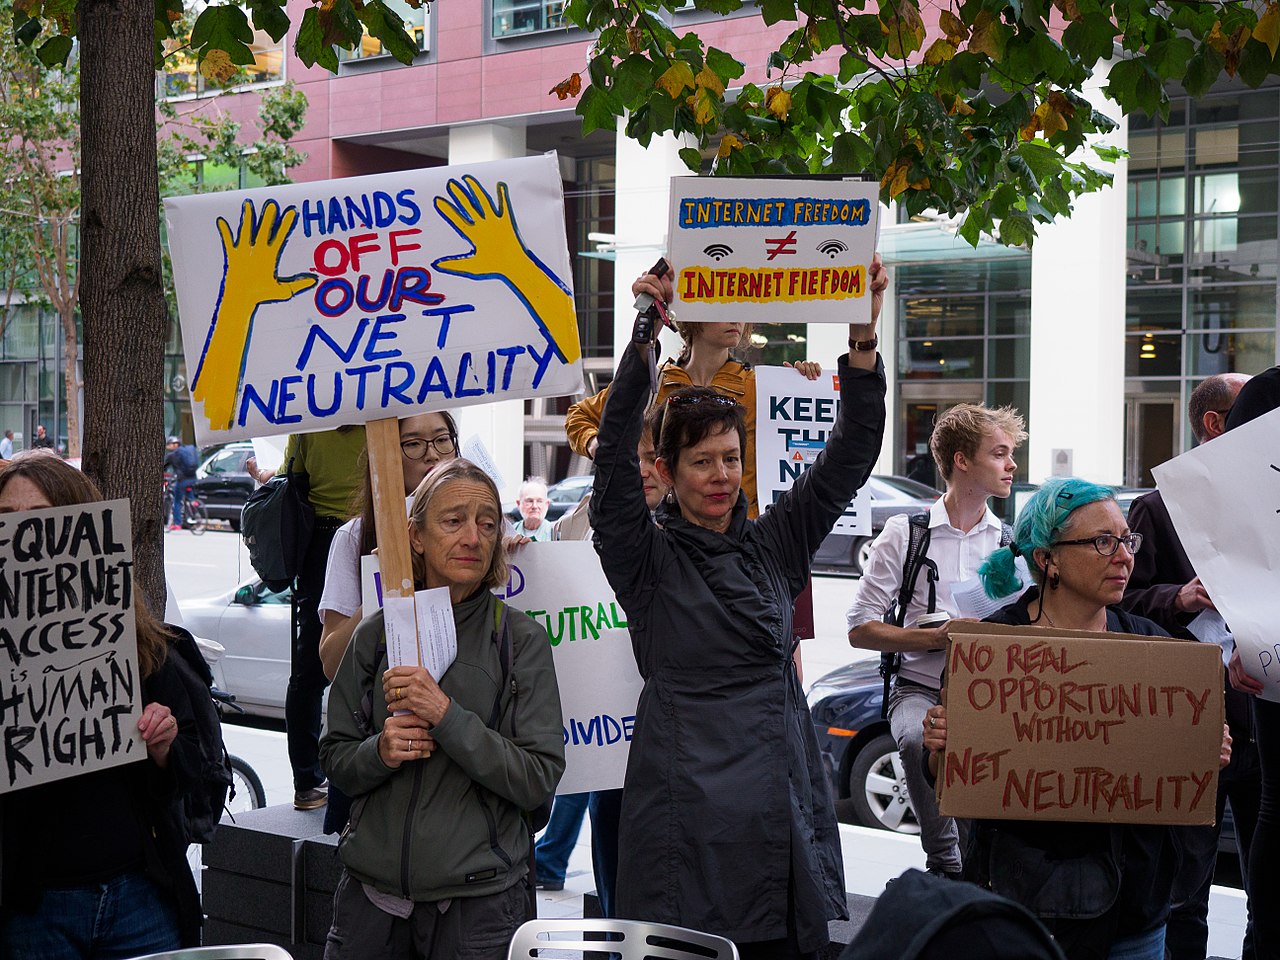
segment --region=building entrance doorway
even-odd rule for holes
[[[1177,395],[1159,396],[1130,397],[1126,399],[1125,442],[1125,483],[1130,486],[1152,487],[1156,485],[1151,469],[1172,458],[1177,453],[1179,402]]]

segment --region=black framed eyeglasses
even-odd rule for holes
[[[1139,533],[1130,533],[1123,536],[1119,536],[1112,534],[1103,534],[1089,538],[1057,541],[1050,546],[1073,545],[1082,545],[1089,544],[1093,545],[1098,554],[1104,557],[1111,557],[1116,553],[1121,543],[1125,545],[1131,555],[1136,555],[1140,548],[1143,541],[1143,535]]]
[[[667,404],[679,406],[694,405],[705,402],[727,407],[738,406],[737,401],[733,398],[721,395],[701,394],[692,395],[674,394],[667,398]]]
[[[456,450],[456,440],[451,434],[443,434],[433,438],[412,438],[400,441],[400,447],[404,456],[411,460],[416,461],[424,459],[429,448],[433,448],[439,457],[444,457],[450,455]]]

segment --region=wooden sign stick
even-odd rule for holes
[[[414,584],[406,516],[402,456],[400,448],[398,420],[393,417],[368,422],[365,427],[368,458],[371,476],[371,490],[378,546],[378,556],[384,597],[414,597]]]

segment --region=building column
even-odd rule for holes
[[[1079,155],[1095,166],[1111,169],[1115,185],[1077,200],[1072,217],[1041,227],[1033,248],[1032,265],[1028,479],[1036,484],[1053,475],[1067,473],[1100,483],[1120,484],[1124,476],[1124,344],[1126,292],[1127,161],[1105,165],[1085,146]],[[1119,122],[1119,128],[1102,140],[1123,147],[1127,145],[1127,123],[1116,106],[1100,93],[1106,75],[1098,74],[1084,92],[1097,108]]]
[[[524,459],[524,400],[508,400],[495,403],[458,407],[451,411],[457,418],[460,440],[465,443],[470,436],[477,435],[492,457],[503,480],[500,492],[504,503],[515,499],[518,488],[523,479]],[[478,124],[450,128],[448,164],[454,165],[524,157],[526,153],[526,131],[523,125]]]
[[[625,119],[619,119],[616,142],[615,240],[616,244],[614,358],[615,368],[630,340],[635,316],[631,284],[636,277],[645,272],[667,251],[671,177],[693,174],[678,156],[678,150],[689,144],[671,135],[653,138],[647,149],[625,135]],[[662,336],[664,355],[675,355],[679,350],[679,337],[670,331],[665,331]]]

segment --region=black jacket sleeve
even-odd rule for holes
[[[850,367],[844,354],[837,363],[840,388],[840,411],[834,430],[812,467],[803,473],[756,522],[756,534],[762,544],[782,559],[793,598],[802,590],[809,577],[813,556],[859,488],[865,483],[880,452],[886,421],[885,402],[886,385],[883,365],[878,357],[874,372]]]
[[[618,599],[630,616],[638,616],[653,594],[661,565],[662,545],[645,500],[637,450],[643,427],[643,416],[649,397],[649,380],[644,356],[636,349],[628,345],[609,391],[597,439],[595,476],[589,511],[594,545],[607,578]]]

